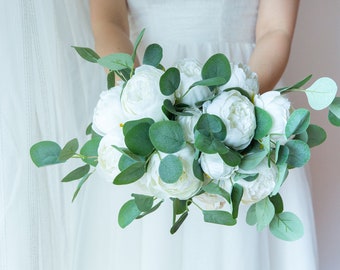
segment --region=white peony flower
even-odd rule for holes
[[[181,103],[187,104],[191,106],[194,106],[196,102],[203,101],[213,96],[209,88],[205,86],[196,86],[191,89],[187,94],[185,94],[189,88],[194,82],[202,80],[201,73],[201,65],[197,61],[188,59],[183,60],[178,62],[175,66],[180,71],[181,81],[178,89],[176,90],[175,95],[176,99]]]
[[[212,102],[208,102],[204,103],[203,107],[205,112],[211,114],[215,115],[221,118],[225,125],[227,130],[227,135],[224,141],[226,145],[230,146],[236,150],[240,150],[246,148],[250,143],[253,137],[256,126],[256,122],[254,110],[254,105],[244,96],[239,92],[235,90],[232,90],[227,92],[223,92],[216,97]]]
[[[194,156],[194,150],[189,144],[185,148],[174,154],[179,157],[182,162],[183,166],[183,172],[179,179],[175,183],[169,184],[162,181],[159,175],[159,167],[161,159],[167,155],[163,153],[159,152],[153,154],[148,165],[147,171],[144,175],[139,181],[152,195],[162,199],[171,198],[176,198],[184,200],[189,198],[196,194],[202,186],[202,182],[194,176],[192,167]]]
[[[248,181],[242,179],[235,181],[243,187],[244,191],[242,199],[242,202],[246,204],[254,203],[259,201],[270,195],[274,188],[277,180],[278,171],[276,165],[271,162],[269,168],[268,164],[268,160],[264,159],[256,168],[250,171],[239,170],[240,173],[246,173],[250,174],[255,173],[259,173],[258,177],[253,181],[248,182]]]
[[[111,182],[120,172],[118,165],[119,160],[122,154],[116,149],[112,145],[120,147],[125,147],[125,145],[122,130],[120,129],[113,133],[108,134],[103,137],[100,142],[98,149],[98,163],[99,167],[110,179]]]
[[[212,179],[219,180],[223,180],[225,181],[230,179],[230,178],[233,174],[238,168],[239,167],[232,167],[226,164],[219,155],[220,154],[210,154],[202,153],[200,159],[200,161],[201,167],[205,174],[206,174]]]
[[[94,110],[93,120],[92,125],[92,129],[97,133],[102,136],[106,135],[106,134],[110,133],[120,127],[126,120],[126,118],[122,110],[120,101],[120,97],[122,89],[122,85],[119,85],[114,87],[109,90],[104,91],[100,94],[100,98]]]
[[[256,73],[252,72],[248,66],[243,64],[231,64],[231,70],[232,72],[230,80],[224,85],[219,87],[221,91],[228,88],[235,87],[239,87],[243,89],[249,94],[252,99],[254,97],[253,96],[259,92],[259,87],[257,75]]]
[[[202,112],[197,108],[189,108],[184,111],[184,112],[188,112],[192,114],[192,116],[178,116],[177,119],[178,122],[181,126],[184,132],[185,137],[186,141],[192,144],[194,144],[195,139],[194,136],[194,128],[197,123],[197,122],[202,114]]]
[[[165,99],[169,99],[174,103],[174,96],[165,96],[160,92],[159,81],[163,71],[156,68],[152,66],[147,65],[143,65],[135,69],[135,74],[131,78],[126,84],[123,90],[121,98],[121,105],[124,112],[130,120],[135,120],[146,117],[154,119],[156,122],[167,118],[166,117],[161,108]]]
[[[288,141],[285,135],[285,130],[286,124],[290,114],[289,109],[290,111],[290,103],[288,99],[282,96],[279,92],[275,91],[270,91],[260,95],[256,95],[254,101],[255,105],[261,108],[270,114],[271,118],[272,116],[273,125],[269,133],[272,134],[279,134],[277,135],[272,135],[271,138],[274,142],[278,141],[282,144],[284,144]]]

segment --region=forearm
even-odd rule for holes
[[[277,30],[275,31],[269,32],[264,35],[257,41],[256,46],[251,57],[249,61],[249,65],[252,70],[257,73],[259,81],[260,91],[262,93],[273,89],[281,77],[284,71],[287,64],[290,52],[291,42],[291,35],[281,30]]]

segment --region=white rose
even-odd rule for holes
[[[98,164],[100,169],[109,177],[111,181],[120,173],[118,166],[119,159],[120,159],[122,154],[116,149],[112,146],[114,145],[120,147],[125,147],[125,145],[122,130],[120,129],[113,133],[108,134],[104,136],[101,140],[99,144],[98,151]]]
[[[202,114],[202,113],[199,109],[195,108],[190,108],[183,111],[193,114],[191,115],[193,116],[178,116],[177,119],[178,122],[181,126],[184,132],[185,137],[186,141],[192,144],[194,144],[195,139],[194,136],[194,128],[197,123],[197,122]]]
[[[232,64],[231,66],[231,70],[232,72],[230,80],[224,85],[218,88],[221,90],[234,87],[239,87],[243,89],[249,94],[251,98],[256,94],[258,93],[259,89],[257,74],[251,71],[249,67],[247,65],[239,64]]]
[[[212,179],[219,180],[228,180],[238,168],[239,167],[232,167],[226,164],[218,154],[210,154],[202,153],[200,158],[200,162],[202,170]]]
[[[131,78],[126,84],[123,90],[121,98],[121,105],[123,110],[129,119],[130,120],[134,120],[147,117],[154,119],[156,122],[167,118],[166,117],[161,108],[165,99],[169,99],[174,103],[174,96],[164,96],[160,91],[159,82],[160,78],[163,73],[164,72],[152,66],[147,65],[143,65],[135,69],[135,74]]]
[[[282,144],[284,144],[288,141],[285,135],[285,130],[286,124],[290,114],[289,109],[290,111],[290,103],[288,99],[282,96],[279,92],[275,91],[270,91],[260,95],[256,95],[254,101],[255,105],[261,108],[270,114],[272,118],[273,124],[269,134],[279,134],[277,135],[272,135],[271,138],[274,142],[278,141]]]
[[[206,102],[203,106],[206,113],[215,115],[221,118],[225,125],[227,130],[227,135],[224,141],[227,145],[237,150],[245,149],[250,143],[253,137],[256,126],[256,122],[254,110],[254,105],[244,96],[239,92],[235,90],[232,90],[227,92],[223,92],[216,97],[212,102]]]
[[[243,187],[244,191],[242,199],[242,202],[246,204],[254,203],[259,201],[270,195],[274,188],[277,180],[278,175],[278,171],[276,165],[271,162],[269,168],[268,164],[268,160],[264,159],[256,168],[250,171],[239,170],[240,173],[252,174],[253,173],[259,173],[258,177],[253,181],[248,182],[248,181],[242,179],[235,181]]]
[[[140,179],[140,183],[153,195],[159,198],[165,199],[170,198],[176,198],[184,200],[189,198],[196,194],[202,186],[202,182],[194,176],[192,167],[194,156],[194,150],[191,146],[187,145],[185,148],[174,154],[179,157],[182,162],[183,166],[183,170],[182,174],[179,179],[175,183],[169,184],[162,181],[159,175],[159,167],[161,159],[167,155],[159,152],[153,154],[148,165],[146,174]]]
[[[109,90],[104,91],[100,94],[100,98],[94,110],[93,120],[92,125],[92,129],[97,133],[102,136],[106,135],[121,126],[127,120],[122,110],[121,106],[120,97],[122,87],[123,86],[119,85]]]
[[[181,78],[181,81],[178,89],[176,90],[175,95],[176,99],[181,103],[187,104],[191,106],[194,106],[196,102],[203,101],[213,96],[209,88],[205,86],[196,86],[191,89],[187,94],[185,94],[189,88],[194,82],[202,80],[201,73],[201,66],[196,60],[185,59],[175,64],[175,67],[179,69]]]

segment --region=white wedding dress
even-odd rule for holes
[[[61,143],[81,135],[87,124],[100,90],[105,90],[105,77],[101,68],[81,60],[68,46],[73,45],[93,47],[86,9],[81,1],[16,1],[15,5],[5,4],[5,10],[13,12],[1,18],[1,30],[8,32],[4,50],[0,50],[2,59],[11,59],[6,69],[1,70],[5,80],[1,81],[1,89],[6,89],[5,98],[0,98],[0,178],[0,270],[190,270],[194,269],[225,270],[317,270],[317,258],[312,205],[306,174],[303,169],[292,170],[282,190],[286,210],[296,213],[304,222],[305,232],[303,238],[295,242],[286,242],[276,239],[266,230],[260,233],[245,223],[245,207],[241,212],[236,226],[228,227],[204,223],[202,214],[193,206],[186,221],[175,235],[170,234],[172,215],[171,203],[166,203],[154,213],[134,222],[124,229],[118,228],[117,215],[122,204],[130,199],[130,187],[114,186],[97,176],[88,181],[75,202],[71,204],[72,193],[76,184],[62,184],[58,181],[69,170],[69,166],[35,169],[28,157],[29,146],[40,139],[57,140]],[[163,65],[167,67],[183,57],[196,58],[203,63],[211,54],[219,52],[225,53],[233,62],[246,63],[254,47],[254,36],[258,4],[257,0],[165,0],[127,0],[130,12],[131,36],[132,42],[143,28],[147,28],[138,54],[150,43],[159,43],[164,49]],[[13,22],[20,24],[20,32],[14,31]],[[3,51],[14,51],[11,58]],[[64,14],[59,18],[53,14]]]

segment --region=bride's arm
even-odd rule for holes
[[[288,61],[296,20],[298,10],[299,0],[260,0],[256,30],[256,46],[249,62],[251,69],[258,74],[260,87],[260,91],[264,92],[272,89],[278,81],[283,73]]]
[[[95,41],[95,50],[99,55],[104,56],[113,53],[121,52],[132,53],[133,47],[129,39],[129,34],[128,11],[126,0],[90,0],[91,22],[92,29]]]

